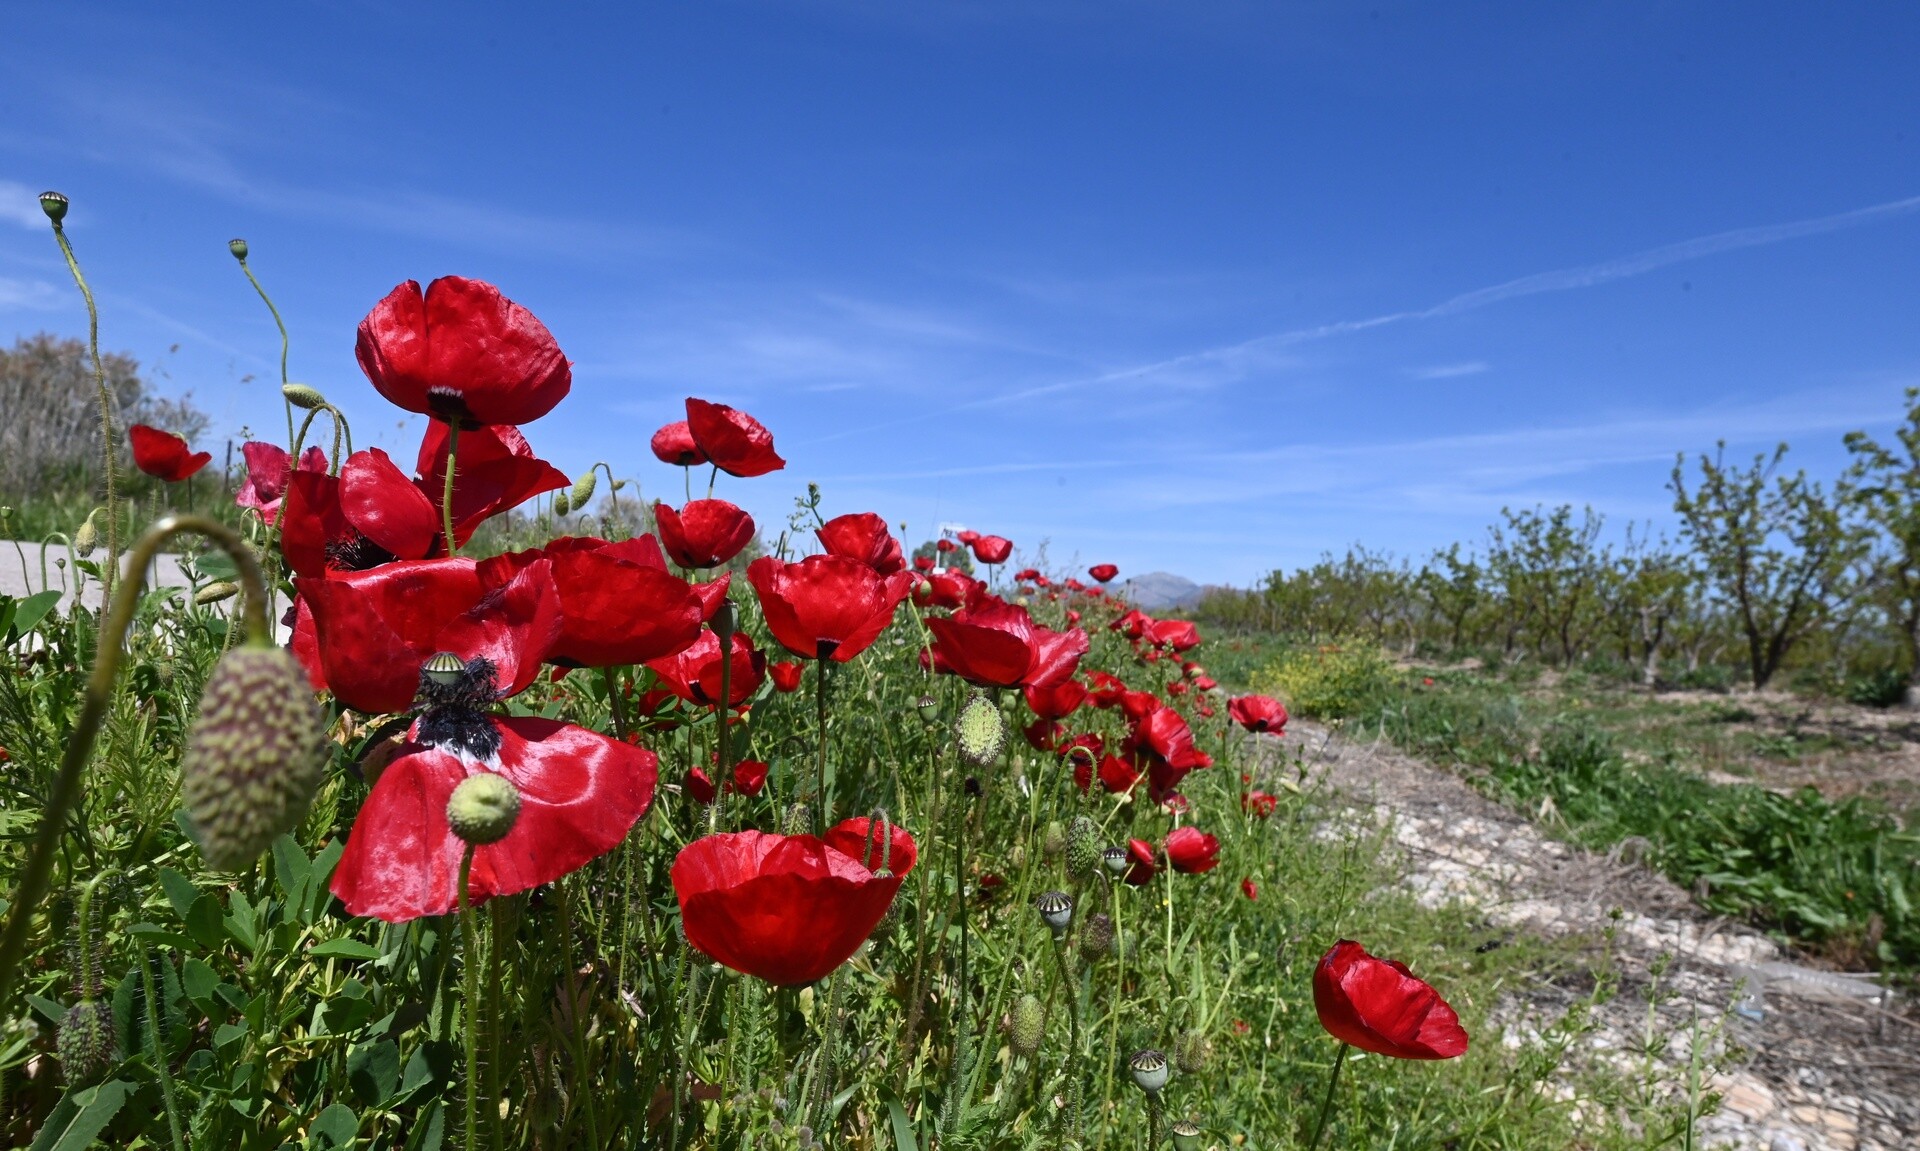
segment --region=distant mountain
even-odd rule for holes
[[[1124,582],[1120,592],[1141,609],[1149,612],[1177,608],[1190,608],[1198,604],[1205,591],[1202,586],[1185,577],[1165,572],[1154,572],[1132,577]]]

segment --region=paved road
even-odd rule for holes
[[[65,563],[68,549],[59,545],[47,545],[43,553],[41,543],[0,540],[0,594],[19,597],[37,593],[49,587],[63,591],[61,610],[68,608],[77,589],[88,604],[97,607],[101,590],[99,583]],[[181,555],[167,552],[157,557],[147,574],[148,587],[188,587],[189,583],[180,567]],[[237,597],[217,606],[216,610],[225,610],[238,603]],[[286,641],[288,632],[282,627],[280,634],[282,642]],[[283,598],[278,605],[282,610],[286,606]],[[104,557],[104,551],[95,553],[96,557]],[[46,573],[42,577],[42,559]]]

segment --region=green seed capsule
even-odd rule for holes
[[[968,699],[955,723],[955,729],[960,755],[968,763],[982,767],[989,766],[999,758],[1006,745],[1006,733],[1004,721],[996,704],[984,695],[976,694]]]
[[[447,816],[450,829],[462,840],[475,847],[497,843],[511,833],[520,812],[520,799],[518,789],[503,776],[488,771],[467,777],[455,789],[447,804]]]
[[[1203,1134],[1198,1125],[1189,1120],[1178,1120],[1169,1129],[1176,1151],[1198,1151],[1201,1144]]]
[[[1129,1070],[1136,1085],[1148,1095],[1156,1095],[1166,1086],[1170,1076],[1170,1069],[1167,1059],[1161,1051],[1148,1048],[1136,1052],[1129,1058]]]
[[[1010,1026],[1010,1046],[1016,1054],[1031,1056],[1039,1051],[1044,1036],[1046,1015],[1044,1006],[1038,998],[1031,994],[1023,994],[1016,999],[1012,1007]]]
[[[47,191],[40,195],[39,200],[44,213],[57,228],[67,215],[70,204],[68,197],[55,191]]]

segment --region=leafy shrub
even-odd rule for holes
[[[1894,667],[1884,667],[1875,671],[1849,679],[1844,687],[1844,696],[1850,702],[1865,706],[1884,708],[1898,706],[1904,702],[1909,679],[1906,673]]]
[[[1279,696],[1295,712],[1309,717],[1338,718],[1356,715],[1391,687],[1396,669],[1378,647],[1360,641],[1293,651],[1278,658],[1255,677],[1255,688]]]
[[[1730,690],[1736,679],[1735,671],[1728,666],[1717,664],[1703,664],[1697,667],[1684,670],[1673,676],[1671,682],[1673,686],[1682,689],[1724,692]]]

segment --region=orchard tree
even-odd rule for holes
[[[1847,434],[1844,442],[1855,459],[1849,475],[1861,511],[1882,535],[1883,549],[1875,564],[1876,582],[1906,651],[1908,672],[1907,707],[1920,706],[1920,388],[1906,388],[1907,408],[1905,423],[1896,432],[1897,448],[1884,447],[1862,430]]]
[[[1489,595],[1484,585],[1485,573],[1469,551],[1463,559],[1460,545],[1455,544],[1436,552],[1415,578],[1415,586],[1428,605],[1432,615],[1447,627],[1447,651],[1455,654],[1461,650],[1468,634],[1468,624],[1480,611]]]
[[[1831,494],[1800,471],[1790,475],[1777,474],[1788,445],[1757,455],[1750,469],[1726,465],[1722,440],[1713,456],[1700,455],[1698,484],[1688,488],[1684,453],[1677,457],[1669,486],[1687,538],[1709,582],[1728,604],[1746,642],[1751,683],[1758,689],[1768,683],[1794,645],[1829,619],[1857,593],[1861,580],[1860,565],[1870,552],[1870,534],[1850,516],[1851,484],[1843,478]]]
[[[1490,528],[1489,565],[1499,574],[1509,605],[1531,631],[1535,647],[1543,656],[1552,650],[1562,664],[1569,664],[1585,652],[1597,618],[1598,590],[1608,560],[1606,549],[1598,543],[1605,519],[1586,507],[1576,523],[1571,505],[1562,505],[1547,513],[1539,508],[1517,512],[1502,508],[1504,523]]]

